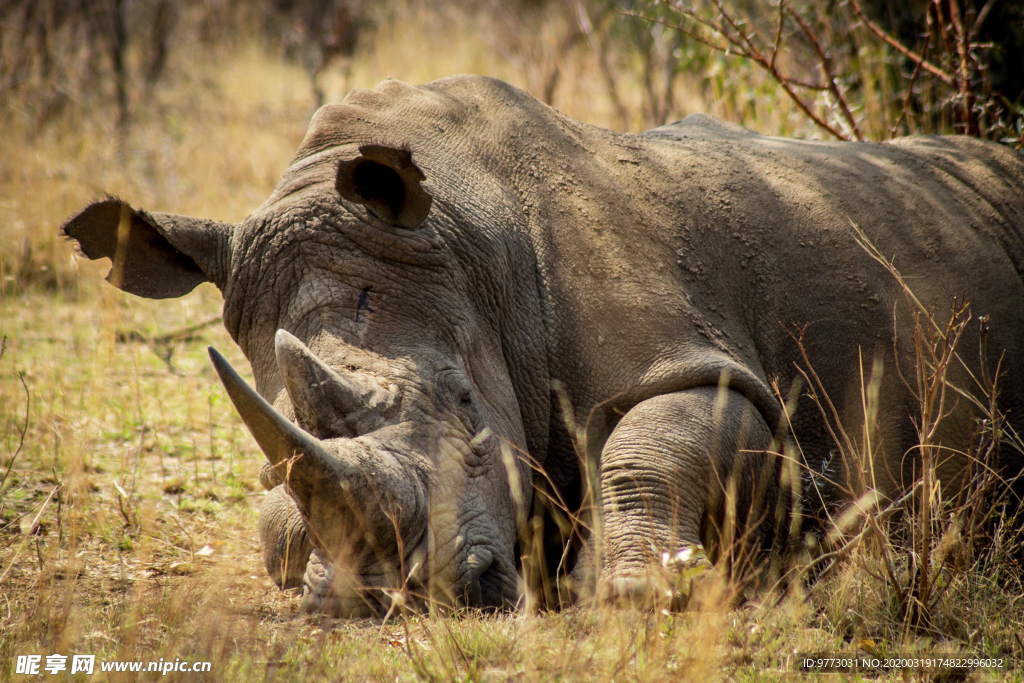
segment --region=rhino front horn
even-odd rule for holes
[[[232,402],[259,446],[272,465],[276,467],[296,455],[301,455],[292,469],[293,475],[298,474],[295,480],[300,483],[302,479],[313,480],[323,477],[337,477],[337,464],[334,459],[317,440],[280,414],[242,379],[221,354],[210,346],[208,350],[212,362]]]
[[[340,436],[358,436],[377,428],[394,413],[397,406],[397,390],[393,387],[386,387],[374,377],[363,373],[349,373],[340,375],[322,361],[296,337],[280,328],[275,336],[275,349],[278,368],[300,425],[317,438],[328,438]]]

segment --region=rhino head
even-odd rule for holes
[[[149,298],[179,297],[207,280],[224,294],[224,324],[252,365],[256,390],[249,387],[214,349],[210,355],[229,396],[268,460],[260,479],[271,490],[260,514],[267,570],[282,588],[304,585],[304,608],[342,615],[384,605],[395,589],[422,587],[432,599],[451,604],[493,608],[513,605],[519,596],[516,549],[518,529],[531,502],[532,472],[525,455],[545,438],[549,389],[543,348],[525,322],[540,319],[533,250],[515,230],[515,204],[496,183],[469,183],[474,156],[453,157],[456,142],[435,134],[432,143],[371,91],[319,110],[300,149],[270,199],[238,225],[137,210],[115,198],[95,203],[67,222],[63,229],[89,258],[109,257],[114,263],[108,280],[125,291]],[[412,98],[439,111],[447,105],[430,89],[388,84],[395,107]]]

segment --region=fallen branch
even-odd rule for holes
[[[174,374],[178,374],[172,363],[173,347],[174,343],[194,341],[197,337],[197,333],[204,329],[222,321],[222,316],[217,316],[206,321],[164,334],[156,336],[147,336],[134,330],[126,331],[118,331],[115,338],[118,343],[137,342],[151,344],[154,352],[167,366],[169,371]]]

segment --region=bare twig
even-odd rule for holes
[[[885,544],[888,540],[888,536],[882,531],[880,523],[886,522],[898,513],[904,511],[906,502],[910,499],[914,492],[913,488],[878,512],[865,511],[865,523],[860,530],[841,546],[836,549],[822,554],[813,559],[807,568],[808,570],[827,562],[829,563],[817,574],[817,581],[812,591],[816,588],[829,573],[862,542],[869,531],[875,536],[883,549],[883,555],[886,559],[885,568],[890,581],[898,588],[893,561],[890,553]]]
[[[900,113],[890,132],[890,137],[895,138],[898,130],[899,126],[905,117],[914,91],[914,86],[919,75],[922,69],[922,62],[917,62],[909,82]],[[925,42],[922,51],[922,57],[927,56],[931,37],[931,29],[926,33]],[[930,28],[933,9],[929,8],[928,17],[929,28]]]
[[[568,54],[587,37],[580,27],[578,26],[561,40],[555,49],[552,66],[545,81],[543,92],[543,100],[546,104],[553,105],[554,98],[562,73],[562,65]]]
[[[30,530],[36,528],[40,518],[50,502],[62,487],[59,483],[51,491],[44,501],[29,527]],[[16,562],[20,554],[29,541],[31,534],[27,534],[12,557],[8,566],[0,576],[0,583],[2,583]]]
[[[944,50],[942,54],[945,58],[947,69],[947,74],[950,74],[950,80],[946,84],[952,87],[956,87],[955,66],[952,61],[952,56],[955,52],[953,41],[947,29],[946,17],[943,13],[943,5],[941,0],[932,0],[932,6],[935,10],[936,14],[936,26],[943,42]]]
[[[747,59],[768,72],[805,116],[821,128],[840,140],[845,140],[849,138],[811,110],[810,106],[795,92],[794,87],[806,87],[818,90],[827,90],[828,86],[819,87],[795,81],[782,73],[769,57],[764,54],[756,45],[753,37],[742,30],[738,21],[716,0],[715,4],[726,24],[720,24],[700,15],[695,10],[672,4],[672,9],[681,17],[686,18],[706,27],[725,40],[729,45],[720,45],[679,23],[669,22],[662,18],[638,12],[626,11],[623,14],[661,25],[676,30],[716,51]]]
[[[663,70],[662,105],[658,115],[657,124],[664,125],[668,120],[670,114],[675,106],[675,87],[677,64],[676,51],[683,45],[684,35],[677,33],[669,46]]]
[[[955,78],[944,70],[924,59],[924,57],[915,53],[891,36],[875,23],[868,18],[858,0],[848,0],[861,22],[892,48],[909,59],[920,65],[927,71],[931,73],[948,85],[955,86]]]
[[[0,491],[2,491],[4,485],[17,459],[23,448],[24,443],[29,424],[30,416],[30,392],[24,377],[24,372],[19,372],[18,377],[24,389],[26,397],[25,416],[24,424],[20,428],[19,443],[14,453],[10,459],[3,476],[0,480]]]
[[[806,352],[803,340],[807,325],[790,330],[783,325],[783,328],[792,339],[796,343],[805,367],[796,364],[796,369],[804,378],[811,392],[811,397],[817,405],[831,437],[839,448],[846,468],[849,473],[849,462],[856,452],[856,447],[852,439],[844,429],[839,412],[826,391],[823,383],[814,369]],[[861,481],[859,490],[853,492],[858,496],[863,494],[867,487],[867,482]]]
[[[993,7],[996,3],[996,0],[988,0],[977,15],[976,19],[971,28],[969,34],[972,38],[977,36],[985,20]]]
[[[714,3],[722,17],[739,37],[742,44],[747,46],[750,54],[756,58],[764,60],[764,56],[756,46],[751,35],[743,31],[740,27],[740,23],[730,14],[726,10],[720,0],[713,0]],[[722,31],[723,35],[729,38],[728,32]]]
[[[583,3],[579,3],[577,7],[578,13],[577,19],[581,30],[586,37],[589,46],[597,55],[600,72],[609,98],[614,106],[620,130],[625,130],[629,123],[629,115],[619,93],[616,79],[609,62],[609,55],[607,30],[603,28],[596,29],[589,16]]]
[[[838,86],[838,80],[834,74],[830,60],[817,37],[799,12],[792,7],[786,8],[796,21],[807,38],[814,47],[819,57],[820,66],[824,74],[828,90],[833,96],[855,137],[859,142],[864,139],[857,123],[851,112],[844,96]]]
[[[138,526],[131,511],[130,500],[128,495],[120,485],[115,481],[113,484],[119,496],[115,496],[118,504],[118,508],[121,515],[125,522],[126,526],[134,531],[138,531]],[[126,502],[128,505],[127,509],[125,506]]]
[[[770,61],[770,69],[775,69],[776,60],[779,51],[784,24],[784,20],[785,0],[780,0],[779,7],[778,19],[775,38]]]
[[[963,122],[969,135],[976,136],[980,135],[977,118],[974,111],[974,103],[973,92],[971,88],[968,63],[970,51],[970,37],[965,28],[957,0],[949,0],[951,20],[956,34],[956,40],[959,58],[959,85]]]

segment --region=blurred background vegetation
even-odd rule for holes
[[[415,80],[433,77],[436,67],[499,73],[552,105],[575,109],[582,118],[627,131],[654,126],[697,109],[709,109],[745,125],[771,127],[763,133],[800,134],[800,127],[757,108],[756,100],[788,77],[808,87],[806,101],[823,119],[846,98],[852,114],[834,112],[844,126],[874,131],[879,119],[908,109],[896,132],[964,132],[991,137],[1012,135],[1024,101],[1024,3],[1007,0],[697,0],[696,4],[658,0],[253,0],[4,0],[0,5],[0,96],[4,117],[22,117],[41,127],[73,112],[107,116],[121,128],[128,125],[166,89],[187,79],[199,79],[226,60],[245,59],[257,50],[263,58],[302,67],[315,105],[387,75]],[[764,75],[748,71],[755,45],[772,61]],[[583,93],[568,83],[589,70],[600,76]],[[400,36],[404,61],[374,55],[395,51]],[[910,80],[920,61],[924,68],[911,89]],[[372,68],[354,73],[356,61]]]
[[[480,72],[508,80],[576,119],[621,131],[641,131],[696,112],[707,112],[767,134],[814,138],[879,139],[914,133],[966,133],[1024,147],[1024,3],[1011,0],[697,0],[694,5],[651,0],[0,0],[0,119],[6,163],[0,166],[0,189],[10,196],[47,193],[27,180],[38,161],[44,177],[86,167],[91,185],[12,212],[10,201],[0,207],[0,283],[66,285],[66,253],[54,247],[56,220],[102,192],[122,192],[151,206],[153,202],[238,220],[270,190],[316,106],[390,77],[418,84],[455,73]]]

